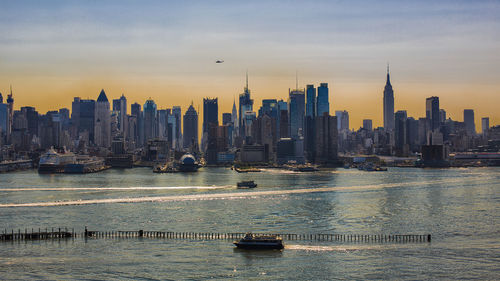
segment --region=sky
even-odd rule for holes
[[[387,63],[390,63],[396,110],[408,110],[408,115],[416,118],[425,116],[425,97],[440,96],[440,105],[452,119],[463,122],[463,109],[475,109],[476,131],[481,129],[481,117],[490,117],[490,125],[500,125],[500,1],[197,1],[20,1],[0,0],[2,13],[0,20],[0,91],[5,97],[12,85],[16,107],[35,106],[40,113],[64,107],[70,108],[74,96],[96,99],[102,88],[111,100],[125,94],[129,104],[152,98],[160,109],[180,105],[184,112],[191,103],[201,110],[203,97],[219,97],[219,114],[231,111],[233,101],[244,90],[246,70],[249,74],[249,86],[256,111],[264,98],[287,99],[289,88],[295,88],[297,72],[299,88],[305,88],[306,84],[328,83],[330,90],[330,111],[347,110],[350,116],[350,128],[360,128],[363,119],[372,119],[375,127],[383,125],[382,102]],[[222,64],[215,64],[217,59],[225,60]]]

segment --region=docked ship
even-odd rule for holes
[[[239,248],[246,249],[283,249],[284,245],[281,237],[277,235],[256,235],[251,233],[247,233],[244,238],[240,240],[233,243],[235,245]]]
[[[253,181],[241,181],[243,182],[239,182],[237,183],[237,187],[238,189],[251,188],[256,188],[257,186],[257,184]]]
[[[76,155],[64,149],[63,153],[58,153],[51,147],[47,152],[40,157],[38,169],[38,173],[63,173],[66,165],[76,163]]]
[[[75,163],[70,163],[66,164],[64,169],[64,173],[77,174],[92,173],[101,171],[110,168],[110,166],[106,165],[104,158],[86,156],[86,155],[76,157]]]

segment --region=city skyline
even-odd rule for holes
[[[315,2],[311,5],[292,1],[293,6],[283,2],[241,4],[219,1],[209,4],[198,2],[183,4],[151,1],[146,6],[130,2],[66,2],[50,1],[43,4],[35,2],[6,2],[0,33],[0,90],[5,96],[13,84],[16,110],[21,106],[35,106],[41,113],[63,107],[70,108],[72,97],[92,98],[103,88],[111,100],[125,94],[129,100],[142,104],[151,96],[161,109],[180,104],[184,112],[193,100],[195,109],[202,108],[202,97],[215,96],[219,97],[219,119],[223,112],[231,112],[232,104],[244,87],[246,69],[250,74],[249,84],[256,107],[266,98],[287,99],[289,88],[295,88],[295,75],[298,71],[300,89],[309,84],[329,83],[330,111],[345,110],[350,113],[351,129],[362,127],[362,119],[373,119],[373,127],[383,126],[382,101],[386,62],[391,63],[391,82],[394,88],[395,111],[406,110],[409,116],[425,116],[425,97],[440,96],[440,107],[446,109],[448,116],[455,120],[463,120],[463,109],[474,108],[476,129],[480,127],[482,117],[490,117],[490,126],[499,125],[498,98],[498,51],[500,44],[495,34],[499,24],[500,4],[493,2],[426,2],[412,3],[386,2],[380,5],[369,2],[347,10],[346,3]],[[217,59],[223,59],[225,63],[215,64]]]

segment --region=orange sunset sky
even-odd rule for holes
[[[44,3],[17,1],[7,1],[0,23],[0,91],[5,97],[12,84],[16,109],[22,106],[35,106],[40,113],[64,107],[71,109],[72,98],[76,96],[96,99],[102,87],[111,100],[124,93],[129,105],[135,102],[142,104],[150,97],[163,109],[179,104],[184,112],[191,102],[202,110],[202,97],[219,97],[219,114],[230,112],[234,100],[242,92],[245,85],[245,71],[249,71],[249,85],[256,112],[263,98],[287,99],[289,88],[295,88],[295,73],[298,72],[299,88],[305,88],[306,84],[328,83],[330,90],[330,111],[347,110],[350,115],[350,128],[360,128],[363,119],[373,119],[375,127],[382,125],[382,99],[386,76],[386,64],[390,61],[391,79],[395,95],[395,110],[408,110],[408,115],[416,118],[425,116],[425,97],[439,96],[441,106],[453,120],[463,121],[463,109],[474,109],[477,132],[481,131],[481,117],[490,117],[490,126],[500,124],[500,3],[487,1],[469,2],[454,1],[407,3],[390,1],[379,4],[372,2],[359,3],[322,1],[303,2],[287,1],[258,1],[242,4],[227,1],[178,3],[166,1],[129,2],[125,1],[48,1]],[[225,63],[215,64],[216,59],[223,59]]]

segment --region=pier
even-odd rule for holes
[[[242,238],[247,234],[243,232],[220,233],[210,232],[183,232],[132,230],[128,231],[124,230],[96,231],[86,229],[82,232],[75,232],[75,230],[66,228],[36,229],[32,229],[3,230],[0,236],[0,242],[12,241],[35,240],[66,239],[84,238],[87,239],[104,239],[137,238],[160,239],[187,240],[233,240]],[[431,242],[431,234],[344,234],[322,233],[253,233],[257,235],[279,235],[283,240],[292,241],[322,241],[345,242],[384,243],[412,243]]]

